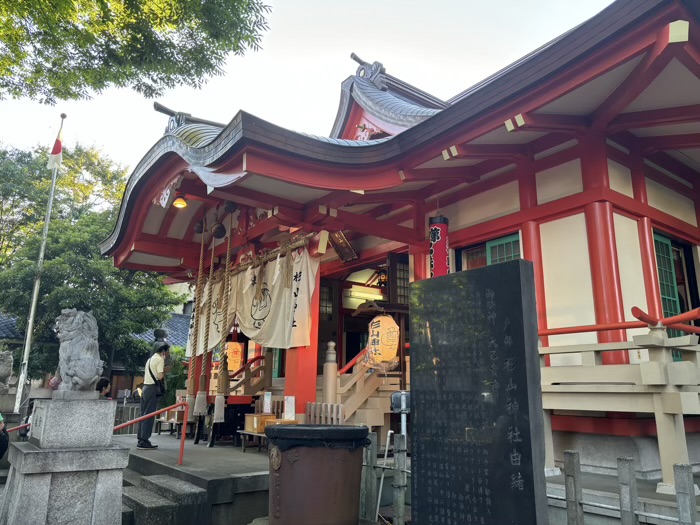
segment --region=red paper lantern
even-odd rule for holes
[[[448,227],[448,219],[442,215],[429,218],[430,260],[430,277],[438,277],[446,275],[450,273],[449,258]]]

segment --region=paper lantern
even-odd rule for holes
[[[400,336],[400,331],[399,327],[391,316],[387,315],[378,315],[369,324],[369,336],[365,361],[368,366],[383,371],[387,371],[395,368],[398,363],[397,354],[399,346]]]
[[[441,216],[429,217],[430,261],[430,277],[439,277],[449,274],[450,269],[449,264],[448,221],[447,217]]]

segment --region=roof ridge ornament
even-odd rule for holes
[[[356,76],[363,78],[370,81],[379,89],[385,91],[387,90],[387,86],[385,74],[386,74],[386,69],[381,62],[376,61],[371,64],[363,60],[353,52],[350,57],[360,65],[356,72]]]
[[[171,133],[176,129],[186,124],[189,116],[190,118],[192,114],[181,112],[177,112],[159,103],[154,101],[154,109],[159,112],[170,116],[164,134]]]

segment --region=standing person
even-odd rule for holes
[[[155,411],[157,406],[157,397],[162,394],[159,383],[164,382],[165,371],[165,361],[169,355],[169,344],[163,339],[157,339],[153,344],[154,353],[145,364],[143,393],[141,399],[141,416],[146,415]],[[154,445],[150,442],[154,421],[152,417],[139,423],[137,449],[146,450],[158,448]]]
[[[0,413],[0,459],[4,456],[9,446],[9,435],[6,430],[5,425],[4,419]]]

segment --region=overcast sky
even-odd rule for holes
[[[611,0],[587,0],[579,2],[555,0],[336,0],[267,0],[273,10],[269,18],[270,28],[263,38],[261,51],[229,59],[225,76],[212,79],[202,90],[184,87],[169,91],[157,101],[173,109],[227,124],[240,109],[289,129],[328,136],[338,108],[341,81],[356,71],[357,64],[349,58],[352,51],[368,62],[381,61],[388,73],[442,99],[451,97],[589,18],[610,4]],[[61,102],[52,107],[28,101],[0,101],[0,143],[22,148],[52,144],[63,112],[69,114],[64,129],[64,144],[71,146],[78,142],[96,146],[115,161],[132,168],[162,135],[168,117],[152,110],[153,101],[125,89],[110,89],[88,101]]]

